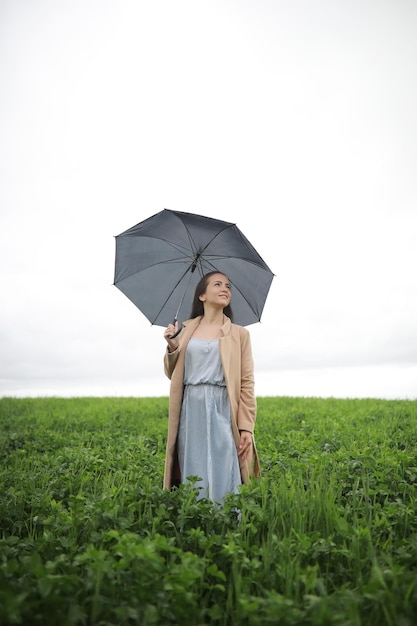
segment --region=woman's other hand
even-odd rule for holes
[[[238,452],[238,456],[245,460],[249,457],[249,453],[251,449],[252,443],[252,433],[247,431],[243,430],[240,433],[240,439]]]

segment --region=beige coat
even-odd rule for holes
[[[226,317],[226,322],[221,328],[221,337],[219,341],[220,354],[231,408],[233,433],[235,442],[238,448],[240,437],[239,430],[244,430],[254,433],[256,417],[256,399],[254,391],[254,369],[249,331],[243,327],[231,323],[230,319]],[[184,322],[183,327],[178,337],[179,345],[175,351],[169,353],[167,348],[164,358],[164,369],[165,373],[171,381],[169,401],[168,435],[167,440],[164,479],[164,487],[170,489],[180,482],[176,445],[183,393],[184,366],[185,352],[188,342],[201,320],[201,316]],[[242,481],[244,485],[248,483],[251,476],[260,476],[260,471],[254,436],[252,451],[246,462],[239,459]]]

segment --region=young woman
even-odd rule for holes
[[[232,323],[233,316],[230,304],[232,296],[228,277],[218,272],[211,272],[202,278],[196,287],[190,320],[186,321],[177,337],[172,337],[177,331],[177,323],[166,328],[164,337],[168,344],[164,359],[164,371],[170,380],[169,417],[164,479],[164,485],[168,490],[192,477],[200,491],[199,497],[207,497],[216,502],[221,502],[227,493],[237,493],[239,485],[248,483],[251,476],[260,476],[259,462],[254,439],[254,430],[256,418],[256,400],[254,390],[254,369],[249,331],[243,327]]]

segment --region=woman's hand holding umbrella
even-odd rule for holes
[[[168,348],[169,352],[175,351],[178,347],[178,341],[175,337],[178,330],[178,321],[176,321],[175,324],[169,324],[166,329],[164,333],[164,337],[168,344]]]

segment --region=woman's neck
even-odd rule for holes
[[[222,311],[215,311],[213,312],[205,312],[193,334],[195,338],[203,339],[207,339],[207,340],[219,338],[221,334],[220,330],[224,323],[224,315]]]
[[[224,315],[223,310],[215,309],[208,309],[210,310],[205,309],[200,324],[207,325],[220,325],[220,326],[224,324]]]

